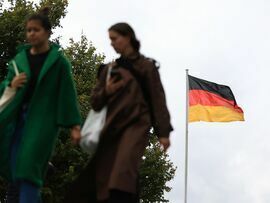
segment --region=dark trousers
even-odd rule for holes
[[[36,203],[40,202],[40,188],[28,181],[22,180],[16,180],[13,182],[9,183],[7,194],[7,202],[10,203]],[[25,121],[27,113],[27,106],[24,106],[21,111],[18,119],[16,128],[13,137],[13,141],[10,147],[10,165],[12,176],[14,176],[16,168],[16,160],[18,152],[18,149],[20,145]]]
[[[139,202],[137,196],[134,194],[118,190],[111,190],[110,194],[110,198],[108,200],[97,202],[100,203],[137,203]]]
[[[110,191],[110,195],[108,200],[101,201],[97,201],[96,193],[97,193],[95,185],[96,185],[95,178],[95,163],[96,161],[94,157],[92,160],[81,173],[77,179],[70,185],[69,189],[66,194],[64,202],[67,203],[139,203],[139,195],[137,195],[130,193],[114,189]]]

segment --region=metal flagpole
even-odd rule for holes
[[[188,181],[188,132],[189,116],[189,81],[188,74],[189,70],[187,68],[186,70],[186,133],[185,131],[186,136],[185,151],[185,190],[184,203],[187,203],[187,197]]]

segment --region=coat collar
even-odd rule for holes
[[[122,56],[119,58],[127,59],[125,60],[135,61],[139,59],[141,55],[139,52],[134,52],[132,53],[127,56],[120,55]]]
[[[44,63],[39,76],[38,79],[37,85],[38,85],[48,71],[56,61],[59,57],[61,54],[60,46],[56,44],[51,44],[50,46],[50,50],[47,57],[46,61]],[[31,75],[31,73],[29,63],[27,57],[27,50],[28,50],[32,47],[28,45],[24,45],[22,48],[22,46],[18,49],[20,50],[19,54],[15,57],[15,60],[19,67],[22,71],[20,72],[25,72],[29,78]]]

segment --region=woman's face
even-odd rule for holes
[[[109,31],[109,37],[111,41],[111,45],[117,53],[121,54],[125,53],[126,50],[131,46],[130,43],[130,37],[126,36],[124,36],[114,31]]]
[[[31,20],[27,22],[26,29],[26,37],[28,42],[33,46],[41,46],[45,43],[47,43],[50,35],[49,31],[45,30],[42,26],[40,21],[36,20]]]

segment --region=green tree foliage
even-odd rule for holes
[[[87,40],[86,36],[82,35],[80,42],[74,42],[71,38],[70,44],[65,50],[66,53],[72,64],[72,68],[75,81],[79,98],[79,101],[83,118],[85,118],[90,109],[90,94],[96,82],[96,77],[98,68],[105,58],[105,56],[101,54],[96,54],[96,48],[92,44],[92,43]]]
[[[161,151],[160,145],[156,136],[150,133],[150,141],[148,146],[143,157],[143,161],[142,165],[140,169],[140,191],[141,203],[157,203],[170,202],[164,198],[164,192],[170,192],[171,188],[167,186],[167,183],[173,179],[175,174],[176,168],[173,164],[169,159],[168,154],[162,150]]]
[[[3,4],[4,0],[0,0],[0,82],[6,73],[5,69],[7,61],[14,56],[17,45],[24,42],[24,32],[25,20],[27,16],[42,7],[47,6],[51,6],[52,8],[50,17],[54,28],[60,27],[60,21],[66,14],[67,1],[63,0],[43,0],[38,4],[34,4],[28,1],[19,0],[15,1],[9,1],[9,6],[3,9]],[[52,202],[57,203],[63,202],[63,196],[70,183],[76,178],[87,162],[88,158],[79,148],[72,145],[70,141],[68,130],[61,130],[55,152],[51,160],[56,168],[54,175],[48,175],[42,192],[44,203]],[[143,163],[140,170],[141,203],[168,202],[164,197],[164,192],[169,192],[171,188],[167,187],[166,183],[173,179],[176,168],[173,165],[168,158],[168,156],[165,152],[161,151],[156,137],[151,134],[149,145],[143,158]],[[96,48],[87,40],[86,36],[82,36],[78,43],[71,39],[69,45],[64,49],[66,56],[71,60],[73,74],[77,89],[78,97],[83,117],[85,119],[90,109],[90,93],[96,81],[96,76],[98,67],[103,61],[105,56],[96,52]],[[6,185],[0,178],[0,201],[3,201]]]

